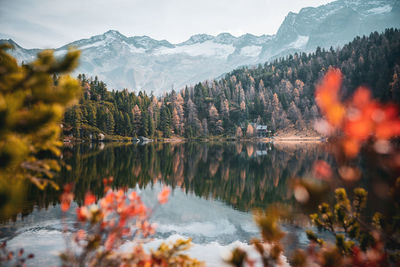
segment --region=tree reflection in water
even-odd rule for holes
[[[73,183],[75,187],[75,194],[78,204],[82,203],[85,193],[89,190],[99,197],[103,195],[103,188],[102,177],[114,176],[114,187],[142,188],[160,182],[207,199],[211,198],[220,200],[242,211],[248,211],[254,208],[264,208],[275,201],[290,204],[294,203],[290,187],[290,180],[294,177],[304,177],[308,175],[314,161],[318,159],[329,160],[324,145],[320,144],[282,145],[284,144],[220,142],[212,143],[191,142],[178,144],[166,143],[150,143],[145,145],[111,144],[84,144],[64,147],[63,156],[66,163],[71,166],[71,171],[64,168],[56,180],[57,184]],[[43,208],[59,203],[59,192],[51,189],[41,191],[32,185],[28,192],[28,200],[21,211],[22,216],[29,214],[36,207]]]

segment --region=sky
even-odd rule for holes
[[[291,11],[296,13],[303,7],[313,7],[332,2],[332,0],[177,0],[0,0],[0,39],[11,38],[24,48],[56,48],[73,41],[103,33],[111,29],[116,30],[127,36],[137,36],[146,35],[158,40],[165,39],[172,43],[179,43],[189,39],[191,35],[203,33],[215,35],[225,31],[237,36],[247,33],[256,35],[269,34],[275,34],[287,14]]]

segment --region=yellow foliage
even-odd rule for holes
[[[0,214],[5,215],[13,214],[13,208],[18,209],[16,198],[23,198],[24,180],[29,180],[40,188],[44,188],[49,182],[54,188],[58,189],[57,185],[50,180],[60,169],[58,159],[61,154],[60,147],[63,143],[59,140],[61,131],[60,124],[66,107],[76,101],[81,92],[79,81],[66,75],[77,66],[80,52],[76,50],[71,50],[61,59],[56,58],[51,50],[46,50],[38,54],[37,59],[31,63],[24,65],[18,65],[17,60],[5,51],[13,47],[6,45],[0,45],[0,182],[1,186],[0,199],[4,199],[0,204]]]

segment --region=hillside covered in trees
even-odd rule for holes
[[[396,29],[389,29],[381,34],[374,32],[368,36],[358,37],[342,48],[325,50],[318,48],[314,53],[308,54],[303,53],[291,55],[256,67],[244,67],[227,74],[221,79],[202,82],[177,92],[173,90],[159,97],[141,92],[130,92],[126,89],[119,91],[109,91],[105,83],[95,78],[89,78],[82,74],[78,76],[84,90],[80,103],[72,107],[66,112],[63,124],[65,135],[79,138],[96,138],[99,134],[127,136],[169,137],[173,135],[185,137],[226,136],[251,135],[253,129],[249,124],[255,122],[268,125],[273,132],[291,127],[300,130],[310,129],[319,112],[314,99],[314,91],[315,85],[330,67],[337,67],[344,73],[343,96],[344,100],[360,85],[367,85],[372,91],[373,96],[383,101],[392,101],[400,103],[400,31]]]

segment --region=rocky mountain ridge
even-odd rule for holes
[[[156,40],[146,36],[138,36],[128,37],[114,30],[86,39],[79,40],[55,49],[56,55],[63,55],[71,45],[83,51],[77,73],[85,73],[89,75],[96,75],[107,83],[110,88],[153,91],[157,95],[173,88],[178,89],[186,85],[190,85],[203,80],[217,77],[224,73],[243,65],[254,65],[296,52],[311,52],[318,46],[326,48],[332,47],[336,48],[348,42],[358,35],[364,35],[374,31],[381,31],[389,27],[400,27],[400,1],[392,0],[338,0],[325,5],[314,8],[309,7],[301,9],[299,13],[290,12],[286,17],[275,35],[264,35],[258,36],[247,34],[237,37],[227,33],[222,33],[215,36],[204,34],[198,34],[191,37],[185,42],[173,44],[165,40]],[[11,53],[20,61],[30,62],[40,50],[22,48],[12,40],[1,40],[13,44],[15,48]]]

